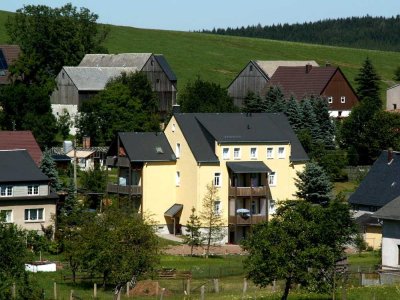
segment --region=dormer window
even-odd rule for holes
[[[39,186],[37,185],[32,185],[28,186],[28,193],[26,194],[31,195],[39,195]]]
[[[13,194],[13,187],[11,186],[0,186],[0,195],[1,197],[5,197],[12,196]]]

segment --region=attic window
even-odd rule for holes
[[[253,67],[254,66],[250,65],[249,70],[250,72],[253,71]]]
[[[151,67],[152,66],[154,65],[154,61],[152,59],[150,63],[151,63]]]
[[[164,152],[162,148],[163,147],[157,146],[156,149],[156,153],[161,154],[165,153]]]
[[[156,83],[159,83],[160,81],[161,80],[157,78],[156,81]]]
[[[65,75],[64,71],[63,73],[62,71],[62,77],[64,80]]]

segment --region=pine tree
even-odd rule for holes
[[[266,108],[265,101],[261,99],[261,97],[252,92],[249,92],[247,96],[246,96],[244,100],[244,104],[243,111],[247,113],[256,113],[265,112],[266,110]]]
[[[308,131],[312,138],[313,143],[317,143],[318,141],[322,139],[321,133],[319,128],[319,124],[317,123],[317,119],[315,115],[311,100],[307,99],[303,99],[301,103],[302,118],[303,128],[304,129]]]
[[[196,213],[196,209],[193,207],[191,211],[192,212],[186,224],[186,231],[189,233],[184,236],[184,243],[190,246],[191,248],[191,256],[193,256],[193,249],[195,246],[199,246],[201,245],[203,241],[201,231],[201,222],[199,217],[198,217]]]
[[[285,110],[285,103],[284,96],[279,86],[270,86],[270,87],[266,95],[265,101],[266,103],[266,108],[267,112],[284,112]]]
[[[297,133],[301,130],[303,126],[302,119],[302,111],[300,106],[298,102],[294,97],[293,95],[292,95],[289,100],[288,102],[287,100],[285,112],[292,127],[295,132]]]
[[[68,194],[65,200],[63,208],[63,214],[67,216],[74,212],[78,207],[78,202],[76,196],[75,186],[73,178],[70,178],[69,184],[68,187]]]
[[[355,80],[357,84],[357,94],[361,102],[367,101],[367,100],[371,102],[376,109],[376,110],[380,110],[382,107],[382,102],[380,98],[380,89],[379,84],[380,78],[377,73],[370,59],[367,57],[359,71],[358,75],[356,76]]]
[[[43,173],[49,177],[50,181],[50,186],[52,190],[56,191],[60,191],[61,187],[58,174],[55,163],[51,156],[50,151],[46,150],[47,151],[44,151],[40,165],[40,168]]]
[[[318,123],[320,133],[326,147],[334,147],[334,141],[335,127],[330,117],[328,104],[326,99],[319,97],[314,99],[312,103],[313,105],[314,113],[316,117],[317,125]]]
[[[325,173],[324,169],[314,162],[310,162],[306,164],[305,169],[301,172],[298,171],[297,174],[298,178],[295,179],[295,185],[298,190],[295,195],[299,198],[315,204],[324,204],[330,201],[330,194],[332,189],[332,185],[330,181],[329,176]]]

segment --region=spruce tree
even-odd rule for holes
[[[266,106],[266,111],[269,112],[284,112],[285,110],[285,103],[284,96],[279,86],[270,86],[265,98]]]
[[[50,181],[50,186],[53,191],[60,191],[61,187],[58,174],[54,160],[52,158],[49,150],[47,150],[43,152],[43,154],[42,159],[40,163],[40,168],[43,173],[49,177]]]
[[[63,208],[63,214],[67,216],[73,213],[78,207],[78,202],[76,196],[75,186],[73,178],[70,178],[69,184],[68,187],[68,194],[65,200]]]
[[[314,162],[308,162],[305,167],[305,169],[301,172],[298,171],[297,174],[298,178],[295,179],[295,185],[298,190],[295,195],[299,198],[315,204],[323,204],[327,203],[330,199],[330,194],[332,190],[332,185],[330,181],[329,176],[325,173],[324,169]]]
[[[358,75],[356,76],[355,80],[357,84],[357,94],[361,102],[370,101],[373,105],[378,110],[382,108],[382,102],[380,98],[380,88],[379,84],[380,78],[377,73],[370,59],[367,57],[359,71]]]
[[[312,105],[311,100],[307,99],[303,99],[301,103],[303,129],[307,130],[311,136],[313,141],[313,143],[315,143],[322,139],[321,133],[319,128],[319,124],[317,123],[317,119],[315,115],[313,106]]]
[[[321,136],[323,140],[326,147],[334,147],[334,141],[335,127],[330,117],[328,104],[326,99],[319,97],[312,101],[314,112]]]
[[[184,237],[184,243],[190,246],[191,248],[191,256],[193,256],[193,249],[195,246],[199,246],[201,245],[203,241],[201,231],[201,222],[199,217],[196,213],[196,209],[193,207],[191,210],[191,214],[189,217],[189,219],[186,224],[186,230],[187,234]]]
[[[295,132],[297,133],[301,130],[303,126],[302,119],[302,111],[300,106],[298,102],[294,97],[293,95],[292,95],[289,100],[288,102],[287,100],[285,112],[292,127]]]
[[[245,97],[244,102],[244,106],[243,111],[247,113],[256,113],[265,112],[266,110],[265,101],[263,101],[259,95],[257,95],[253,92],[249,92],[247,96]]]

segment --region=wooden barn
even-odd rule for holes
[[[0,45],[0,85],[9,84],[10,82],[8,67],[16,61],[21,52],[20,47],[17,45]]]
[[[163,55],[157,55],[149,53],[124,53],[122,54],[86,54],[79,65],[75,67],[64,66],[56,78],[57,86],[51,96],[51,102],[53,114],[57,117],[61,115],[65,110],[73,117],[78,113],[82,104],[85,100],[89,99],[105,88],[105,86],[109,80],[120,75],[123,72],[144,72],[151,83],[153,90],[159,95],[159,111],[162,116],[166,115],[176,103],[177,85],[177,78]],[[75,134],[77,128],[73,127],[69,133]]]
[[[314,61],[271,61],[251,60],[239,73],[236,78],[232,81],[228,87],[228,92],[230,96],[234,99],[234,104],[239,107],[243,107],[244,100],[250,91],[254,93],[259,96],[265,87],[279,66],[303,66],[307,64],[314,66],[320,66]]]

